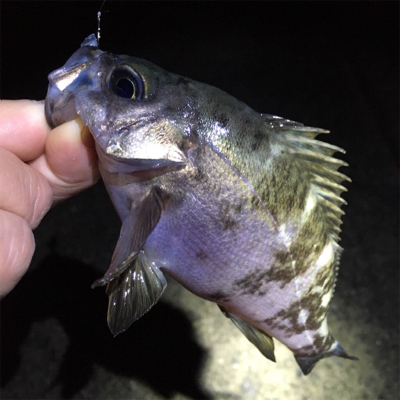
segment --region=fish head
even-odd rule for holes
[[[191,115],[186,111],[188,91],[186,81],[178,75],[172,74],[145,60],[123,55],[115,55],[99,49],[95,35],[91,34],[82,44],[79,50],[74,53],[63,67],[49,74],[49,85],[45,108],[46,117],[50,126],[54,127],[79,116],[90,130],[96,142],[96,147],[102,165],[110,172],[130,172],[164,167],[168,164],[180,165],[185,163],[186,156],[183,149],[191,136],[190,121]]]

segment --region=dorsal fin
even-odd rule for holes
[[[302,124],[297,122],[266,114],[261,114],[265,121],[274,131],[279,136],[283,137],[289,145],[288,147],[291,153],[295,155],[309,172],[313,190],[317,196],[319,204],[324,208],[328,230],[335,242],[339,242],[339,237],[341,221],[341,217],[344,213],[341,209],[342,204],[347,204],[341,197],[341,193],[348,190],[340,184],[345,180],[352,181],[345,175],[337,171],[340,166],[347,166],[349,165],[345,162],[332,156],[336,152],[346,153],[343,149],[333,145],[316,140],[315,137],[320,134],[327,134],[329,131],[317,128],[307,127]]]

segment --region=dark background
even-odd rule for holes
[[[345,247],[335,297],[349,307],[355,304],[365,310],[362,318],[385,332],[379,339],[379,349],[371,349],[388,378],[380,398],[397,399],[399,340],[398,184],[399,148],[399,6],[397,2],[282,2],[250,3],[228,2],[121,2],[107,1],[103,8],[100,48],[119,54],[127,54],[147,59],[172,72],[219,87],[261,112],[272,114],[330,130],[331,134],[322,139],[348,150],[343,158],[351,165],[344,171],[352,180],[347,194],[341,246]],[[51,210],[35,233],[37,248],[30,270],[15,290],[1,302],[1,365],[3,398],[46,398],[48,393],[29,387],[11,387],[16,374],[36,374],[30,365],[21,366],[25,342],[30,338],[39,358],[44,339],[28,336],[29,329],[37,321],[53,318],[60,323],[69,343],[69,350],[64,357],[57,377],[63,398],[73,397],[90,381],[92,364],[96,363],[120,375],[141,379],[166,399],[177,390],[192,398],[203,398],[205,393],[198,382],[206,351],[193,340],[193,328],[183,313],[162,302],[145,316],[131,336],[116,343],[109,337],[105,320],[107,298],[101,290],[89,290],[90,284],[107,268],[118,234],[120,224],[101,183]],[[96,14],[102,2],[13,2],[1,1],[1,99],[44,99],[47,89],[47,75],[55,69],[61,67],[86,37],[97,30]],[[139,345],[127,351],[128,341]]]

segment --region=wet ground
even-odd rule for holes
[[[399,398],[399,350],[398,129],[399,123],[398,6],[395,2],[351,3],[193,3],[109,2],[104,6],[102,48],[117,53],[127,53],[150,60],[166,69],[221,88],[261,112],[278,115],[310,125],[329,129],[332,133],[323,139],[346,149],[345,160],[351,165],[344,171],[353,181],[348,187],[341,244],[345,248],[335,294],[330,307],[329,320],[331,331],[349,353],[360,357],[358,362],[333,358],[320,361],[309,376],[303,377],[291,354],[284,346],[277,344],[275,364],[265,359],[220,312],[215,305],[194,296],[172,280],[158,305],[123,334],[113,338],[106,325],[107,298],[103,289],[90,290],[90,285],[108,266],[119,231],[120,224],[101,182],[94,187],[51,210],[35,233],[37,248],[30,270],[18,287],[1,302],[1,399],[231,399],[394,400]],[[48,2],[1,2],[1,97],[43,99],[46,93],[46,75],[63,64],[85,37],[97,28],[95,16],[100,3]]]

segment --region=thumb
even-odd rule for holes
[[[31,167],[35,169],[47,178],[53,193],[54,203],[78,193],[94,184],[99,178],[99,173],[97,163],[97,156],[94,145],[94,139],[80,117],[54,128],[47,137],[45,147],[45,152],[37,159],[29,163]]]

